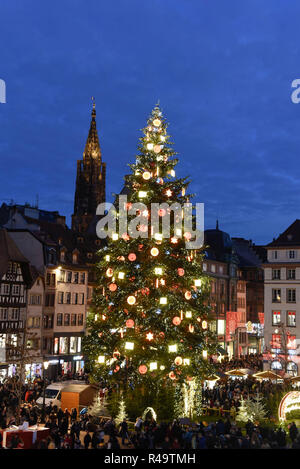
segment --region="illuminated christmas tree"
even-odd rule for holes
[[[174,169],[178,161],[172,148],[166,122],[162,115],[160,108],[155,106],[141,137],[135,164],[130,165],[132,172],[126,179],[126,199],[120,200],[110,212],[111,217],[117,213],[117,222],[106,227],[109,237],[105,246],[100,251],[100,260],[97,266],[98,286],[95,290],[93,309],[87,320],[88,333],[84,340],[84,354],[88,357],[91,374],[96,378],[119,383],[125,389],[129,386],[149,386],[169,383],[179,385],[195,381],[197,386],[202,377],[213,373],[214,369],[209,357],[217,352],[216,334],[210,328],[210,308],[208,303],[210,286],[209,279],[202,271],[202,250],[193,243],[197,234],[195,224],[195,206],[191,212],[183,210],[184,206],[191,207],[190,197],[186,192],[189,182],[187,178],[177,178]],[[129,226],[124,224],[124,212],[130,222]],[[187,223],[191,222],[192,229],[186,229]]]

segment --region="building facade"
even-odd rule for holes
[[[265,318],[264,336],[265,340],[264,361],[264,368],[273,370],[285,374],[296,375],[299,373],[300,355],[300,220],[296,220],[293,224],[288,227],[286,231],[267,245],[267,261],[263,264],[264,274],[264,296]]]

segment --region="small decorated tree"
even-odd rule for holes
[[[236,417],[236,419],[238,422],[242,422],[247,423],[249,419],[250,421],[250,416],[248,412],[249,400],[250,399],[244,400],[242,396],[241,400],[241,404],[239,408],[238,413]]]
[[[92,416],[93,417],[97,417],[104,416],[108,415],[107,404],[105,398],[100,398],[99,394],[97,394],[94,399],[92,405],[88,407],[88,414]]]
[[[120,402],[119,411],[117,416],[115,419],[116,424],[119,425],[123,420],[128,418],[126,411],[126,405],[122,395]]]
[[[250,402],[249,406],[249,410],[251,414],[251,420],[254,422],[258,422],[262,421],[266,418],[267,412],[264,403],[264,399],[258,392],[257,395]]]

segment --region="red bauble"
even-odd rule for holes
[[[178,268],[177,271],[179,276],[184,276],[185,271],[184,270],[183,268]]]
[[[185,293],[185,297],[187,300],[191,299],[191,292],[190,291],[186,291]]]
[[[117,290],[117,285],[115,283],[111,283],[109,286],[109,290],[112,292],[113,292]]]
[[[131,328],[133,328],[135,323],[134,322],[132,319],[128,319],[126,322],[126,327]]]
[[[175,373],[173,371],[169,373],[170,380],[171,379],[173,380],[176,379]]]
[[[131,261],[131,262],[136,260],[136,254],[134,253],[130,253],[128,256],[129,261]]]
[[[175,326],[180,325],[181,321],[180,317],[176,316],[175,316],[172,321]]]
[[[145,365],[140,365],[138,369],[140,374],[146,374],[147,372],[147,366]]]

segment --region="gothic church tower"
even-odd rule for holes
[[[106,164],[102,162],[102,158],[98,135],[96,125],[96,117],[95,102],[93,102],[92,117],[88,136],[83,155],[83,159],[77,161],[77,171],[76,186],[74,206],[74,213],[72,216],[72,229],[76,231],[83,232],[88,231],[89,226],[96,215],[96,209],[99,203],[105,202],[105,190]]]

